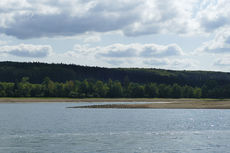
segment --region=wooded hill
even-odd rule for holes
[[[0,82],[11,82],[20,81],[24,77],[29,77],[29,81],[32,83],[42,83],[45,77],[49,77],[52,81],[57,82],[65,82],[69,80],[77,80],[82,81],[86,79],[89,80],[100,80],[104,82],[108,81],[109,79],[114,80],[120,81],[122,83],[125,81],[133,82],[142,84],[151,83],[163,84],[167,84],[171,85],[175,83],[179,85],[188,85],[194,87],[200,87],[205,84],[210,87],[214,86],[220,86],[230,84],[230,73],[219,72],[201,71],[178,71],[158,69],[130,68],[108,68],[94,67],[74,65],[60,64],[32,63],[10,62],[0,62]]]
[[[157,69],[129,68],[106,68],[82,66],[75,65],[57,64],[35,63],[3,62],[0,62],[0,97],[72,97],[77,98],[98,97],[121,98],[121,97],[134,98],[158,98],[156,97],[165,98],[230,98],[230,73],[201,71],[177,71]]]

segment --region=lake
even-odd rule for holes
[[[66,107],[85,105],[89,103],[0,103],[0,153],[65,153],[92,153],[96,152],[105,153],[147,153],[152,152],[161,153],[177,153],[184,152],[188,153],[192,152],[199,153],[221,152],[222,153],[229,152],[230,144],[230,110],[184,109],[71,109]]]

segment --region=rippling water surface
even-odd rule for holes
[[[3,103],[0,106],[0,153],[44,153],[42,152],[54,153],[58,152],[63,153],[70,153],[81,152],[92,153],[96,152],[109,153],[146,153],[150,152],[163,153],[167,152],[170,153],[190,152],[199,153],[221,152],[222,153],[229,152],[230,144],[230,110],[174,109],[69,109],[65,107],[81,105],[86,105],[84,103]]]

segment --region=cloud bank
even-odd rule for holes
[[[229,27],[230,25],[230,17],[229,19],[230,11],[229,9],[230,5],[230,1],[226,0],[218,0],[220,1],[212,0],[208,0],[201,2],[200,9],[201,10],[197,13],[197,17],[198,21],[203,29],[207,32],[211,32],[215,31],[224,27]]]
[[[144,0],[146,1],[138,0],[85,0],[60,0],[56,1],[52,0],[1,0],[0,5],[0,33],[16,37],[20,39],[38,38],[43,37],[68,36],[72,36],[89,32],[97,32],[102,33],[106,32],[119,31],[128,36],[137,36],[149,34],[167,33],[182,34],[193,34],[205,32],[210,33],[219,29],[230,26],[230,9],[229,11],[230,1],[226,0],[217,1],[215,0],[207,0],[203,1],[195,0],[182,0],[178,1],[172,0]]]
[[[213,65],[215,66],[222,67],[229,67],[230,65],[230,57],[224,57],[226,58],[221,58],[216,60]]]
[[[99,50],[103,51],[102,53],[98,53],[97,55],[103,57],[108,57],[115,58],[120,57],[120,58],[124,57],[128,58],[135,57],[140,57],[147,58],[160,57],[179,56],[183,54],[183,52],[181,48],[178,45],[174,44],[167,45],[163,46],[164,45],[150,44],[130,44],[126,45],[122,44],[114,44],[109,46],[98,48]]]
[[[43,58],[48,56],[52,51],[52,47],[48,45],[39,45],[23,44],[18,44],[20,45],[10,46],[0,46],[0,54],[4,54],[11,55],[19,57],[24,57],[39,58]]]
[[[122,44],[118,43],[116,44],[108,45],[108,46],[88,47],[90,46],[75,45],[74,50],[76,53],[81,54],[93,54],[97,57],[102,58],[135,58],[139,57],[146,58],[159,58],[163,57],[180,56],[184,54],[182,50],[178,45],[174,44],[165,45],[149,44],[141,44],[137,43],[129,44]]]
[[[148,0],[144,1],[140,0],[96,0],[92,1],[72,0],[61,0],[57,1],[49,0],[44,1],[32,0],[31,1],[25,0],[1,0],[0,11],[0,32],[10,36],[16,37],[20,39],[24,39],[44,37],[67,36],[71,36],[88,32],[103,32],[119,31],[128,36],[136,36],[148,34],[165,33],[165,32],[174,33],[188,33],[199,25],[194,20],[192,15],[195,5],[198,0],[183,0],[179,2],[171,0]]]
[[[188,60],[183,51],[178,45],[174,44],[165,45],[149,44],[141,44],[137,43],[129,44],[122,44],[114,44],[106,46],[91,47],[86,45],[76,45],[72,51],[67,52],[64,56],[67,58],[78,60],[78,62],[85,63],[86,65],[90,65],[86,63],[95,63],[103,65],[111,66],[132,67],[152,67],[152,66],[156,67],[173,68],[178,68],[182,69],[191,67],[195,65],[193,60]]]
[[[204,53],[221,54],[225,54],[230,53],[230,30],[228,29],[224,29],[224,30],[216,34],[215,38],[213,40],[203,43],[203,45],[197,49],[196,50],[195,52],[200,53]]]

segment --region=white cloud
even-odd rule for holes
[[[128,25],[136,20],[139,16],[135,9],[139,6],[140,2],[125,2],[117,0],[115,1],[76,1],[72,0],[64,1],[56,1],[49,0],[45,1],[34,1],[30,3],[30,7],[26,8],[23,7],[19,8],[21,10],[13,10],[7,13],[0,13],[2,17],[7,16],[7,18],[2,19],[1,22],[4,26],[4,28],[0,28],[0,32],[22,39],[41,37],[67,36],[71,36],[88,32],[92,31],[97,32],[105,32],[122,29],[124,26]]]
[[[52,0],[1,0],[0,5],[0,32],[12,36],[22,39],[45,37],[68,36],[72,36],[92,32],[105,33],[103,32],[119,31],[128,36],[138,36],[142,35],[163,33],[184,34],[195,34],[203,32],[211,33],[224,27],[230,27],[230,9],[229,11],[230,1],[226,0],[206,0],[202,1],[196,0],[182,0],[178,1],[172,0],[134,0],[80,0],[60,0],[56,1]]]
[[[38,58],[43,58],[49,56],[49,55],[52,51],[52,47],[48,45],[39,45],[23,44],[18,44],[20,45],[10,46],[0,46],[0,54],[4,54],[11,55],[19,57],[23,57]]]
[[[196,66],[197,64],[197,62],[190,59],[182,58],[184,59],[172,58],[166,58],[156,59],[157,58],[149,60],[144,60],[143,63],[144,64],[147,66],[152,66],[164,68],[176,69],[180,68],[181,69],[188,69]]]
[[[183,52],[181,48],[177,45],[175,44],[165,45],[165,46],[153,44],[149,44],[145,45],[141,53],[140,52],[140,56],[147,58],[156,57],[164,57],[175,56],[179,56],[183,54]]]
[[[0,12],[2,12],[7,13],[5,12],[19,11],[25,9],[27,9],[31,7],[31,4],[28,3],[27,0],[1,0],[0,3]]]
[[[43,45],[35,45],[21,44],[14,46],[0,46],[0,59],[1,61],[5,59],[16,61],[32,61],[63,63],[75,64],[92,66],[113,67],[153,67],[171,69],[188,69],[193,67],[193,60],[186,59],[186,55],[184,53],[180,54],[176,53],[173,57],[171,54],[162,56],[161,54],[165,52],[163,48],[167,48],[172,45],[168,45],[144,44],[115,44],[104,46],[92,47],[88,45],[75,45],[73,49],[69,51],[62,53],[53,52],[51,46]],[[140,56],[141,52],[148,50],[150,46],[158,47],[159,51],[157,49],[155,54],[148,56]],[[173,46],[177,46],[178,48],[180,47],[174,44]]]
[[[193,67],[196,63],[191,59],[187,59],[181,48],[175,44],[171,44],[163,46],[164,45],[150,44],[113,44],[106,46],[91,47],[88,45],[76,45],[72,51],[69,51],[63,55],[58,55],[64,58],[68,59],[68,61],[78,62],[84,65],[92,65],[112,67],[153,67],[164,68],[183,69],[187,69]],[[148,56],[147,55],[148,50],[150,52]],[[174,48],[171,51],[170,48]],[[146,56],[139,56],[144,55]]]
[[[167,59],[150,59],[152,60],[147,60],[143,61],[143,64],[147,65],[158,66],[164,66],[169,64],[169,60]]]
[[[213,65],[215,66],[222,67],[229,67],[230,65],[230,57],[223,57],[225,58],[220,58],[215,61]]]
[[[193,15],[194,9],[199,1],[197,0],[183,0],[179,1],[169,0],[148,0],[144,1],[140,0],[88,0],[84,1],[80,0],[61,0],[57,1],[51,0],[31,0],[33,1],[19,0],[1,0],[0,11],[0,26],[1,24],[0,32],[10,36],[14,36],[21,39],[25,39],[42,37],[71,36],[91,32],[100,32],[122,31],[125,35],[132,36],[159,33],[178,33],[180,34],[193,32],[199,25],[195,20]]]
[[[142,10],[140,11],[141,17],[138,21],[135,22],[125,28],[124,33],[129,36],[134,36],[150,34],[163,33],[172,33],[181,34],[194,33],[195,29],[198,28],[199,24],[195,21],[195,18],[193,18],[193,13],[198,1],[196,0],[182,0],[178,1],[168,0],[160,0],[162,1],[156,0],[147,0],[144,4]]]
[[[139,50],[140,51],[141,49],[139,44],[130,44],[126,45],[122,44],[112,44],[112,45],[101,47],[97,47],[97,52],[96,56],[98,57],[107,58],[131,58],[137,56]]]
[[[118,66],[120,66],[124,64],[126,62],[123,60],[117,59],[119,60],[115,59],[111,59],[106,61],[105,62],[111,65]]]
[[[230,17],[229,19],[230,13],[230,9],[229,11],[230,5],[230,1],[228,0],[206,0],[205,2],[204,0],[197,15],[198,21],[200,22],[201,28],[202,28],[207,32],[212,32],[226,26],[229,27],[230,25]]]
[[[199,53],[197,54],[204,52],[202,53],[206,53],[221,54],[230,53],[230,29],[225,29],[222,31],[218,32],[213,40],[206,42],[203,43],[203,45],[195,50],[195,53]]]
[[[148,58],[159,57],[157,58],[163,57],[180,56],[184,54],[182,50],[178,45],[174,44],[165,45],[149,44],[141,44],[138,43],[134,44],[114,44],[106,46],[90,47],[87,45],[75,45],[74,50],[77,53],[83,55],[83,54],[87,55],[90,54],[95,56],[99,58],[138,58],[136,57]]]
[[[0,45],[4,45],[7,44],[7,41],[4,41],[0,40]]]
[[[101,40],[100,36],[89,36],[84,39],[84,43],[92,43],[101,41]]]

